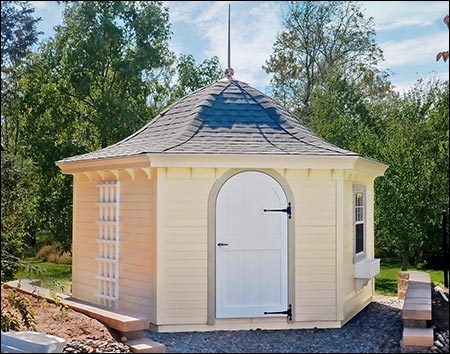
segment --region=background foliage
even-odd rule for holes
[[[61,251],[70,250],[72,226],[72,177],[61,174],[54,161],[108,146],[133,133],[175,100],[223,77],[218,58],[214,57],[197,64],[190,53],[177,56],[168,49],[171,34],[168,10],[159,1],[92,1],[66,1],[62,24],[56,28],[54,36],[37,44],[36,22],[30,2],[2,1],[1,30],[2,34],[1,137],[1,199],[2,282],[11,278],[25,253],[43,242],[35,239],[44,235],[47,244],[57,244]],[[406,94],[398,94],[392,90],[388,73],[377,68],[383,54],[377,45],[373,21],[363,14],[357,2],[306,2],[293,2],[285,14],[284,29],[277,38],[264,69],[272,75],[271,87],[273,95],[302,121],[324,138],[337,145],[391,165],[383,178],[376,179],[376,248],[379,255],[396,255],[402,257],[404,269],[410,264],[434,264],[440,249],[440,211],[448,208],[448,172],[449,106],[448,82],[420,82]]]

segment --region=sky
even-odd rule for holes
[[[165,1],[163,5],[168,6],[173,35],[169,45],[174,54],[192,54],[198,63],[217,55],[224,69],[227,65],[227,28],[228,4],[231,4],[231,63],[235,73],[234,78],[248,83],[266,93],[271,77],[262,67],[271,55],[276,37],[283,29],[282,19],[285,12],[286,2],[271,1]],[[449,1],[362,1],[361,7],[366,18],[372,17],[375,25],[377,43],[384,52],[384,60],[378,67],[391,71],[390,79],[397,91],[404,92],[413,87],[418,79],[440,78],[449,80],[449,62],[445,63],[441,60],[437,63],[435,59],[437,53],[449,49],[449,31],[442,20],[449,12]],[[54,35],[53,27],[62,23],[62,6],[53,1],[31,1],[35,9],[35,15],[42,18],[37,30],[44,32],[41,38]]]

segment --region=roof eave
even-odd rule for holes
[[[372,159],[362,157],[358,157],[358,158],[355,162],[354,169],[362,172],[374,175],[376,177],[383,176],[385,172],[389,167],[389,165],[380,162]]]
[[[150,167],[150,162],[146,155],[133,155],[135,156],[118,157],[84,160],[67,161],[61,160],[56,162],[56,164],[64,174],[73,174],[92,171],[111,170],[116,170],[138,168],[143,168]]]
[[[68,174],[74,174],[92,171],[117,170],[154,167],[217,168],[276,168],[283,169],[287,168],[294,169],[332,169],[355,170],[376,176],[382,176],[388,167],[388,165],[356,155],[287,155],[237,154],[169,154],[145,154],[123,157],[115,157],[90,160],[67,161],[61,160],[56,163],[63,173]]]

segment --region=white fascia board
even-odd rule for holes
[[[61,170],[65,174],[73,174],[87,172],[92,171],[113,170],[117,170],[133,168],[142,168],[151,167],[147,156],[143,155],[138,155],[134,156],[124,157],[109,158],[105,158],[92,160],[70,161],[59,161],[55,163]]]
[[[305,156],[297,155],[293,156],[277,155],[227,155],[197,154],[147,154],[152,167],[189,167],[222,168],[280,168],[303,169],[353,169],[355,163],[359,157],[357,156]]]
[[[82,161],[77,161],[69,162],[59,161],[56,163],[65,174],[73,174],[91,171],[112,170],[117,170],[135,168],[162,167],[231,168],[245,168],[314,169],[330,169],[355,170],[377,176],[382,176],[388,167],[388,165],[369,159],[358,156],[329,156],[293,155],[289,156],[283,155],[235,155],[193,154],[148,154],[142,155]]]

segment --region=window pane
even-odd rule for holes
[[[363,205],[363,194],[362,192],[359,192],[355,193],[355,206],[357,206],[362,207]]]
[[[356,242],[355,249],[355,253],[359,253],[364,251],[364,224],[359,224],[355,225]]]

